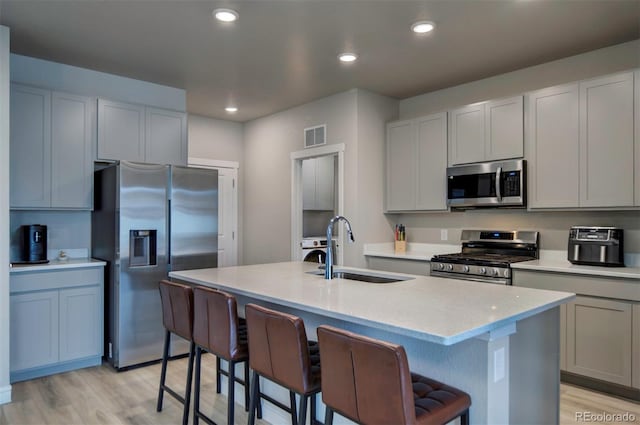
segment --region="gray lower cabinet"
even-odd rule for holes
[[[541,289],[565,291],[577,293],[576,299],[561,307],[561,369],[574,374],[628,387],[640,389],[640,285],[636,279],[630,279],[515,269],[513,273],[513,285]]]
[[[95,141],[95,99],[20,85],[11,84],[11,126],[10,130],[11,164],[10,204],[12,209],[75,209],[88,210],[92,209],[93,169],[93,148]]]
[[[627,386],[632,386],[632,303],[623,301],[592,297],[578,296],[576,300],[567,304],[566,355],[566,370],[578,374]]]
[[[188,160],[187,155],[187,115],[183,112],[175,111],[141,105],[102,99],[98,99],[98,123],[97,156],[99,160],[124,160],[160,164],[186,165]]]
[[[15,382],[89,366],[100,365],[103,352],[103,266],[93,267],[30,272],[21,271],[10,274],[10,348],[11,352],[10,363],[11,382]]]

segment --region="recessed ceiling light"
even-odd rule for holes
[[[236,107],[227,107],[226,106],[225,111],[229,113],[234,113],[238,111],[238,108]]]
[[[231,9],[226,9],[220,8],[222,9],[215,9],[213,12],[213,16],[218,20],[224,22],[233,22],[237,20],[239,16],[237,12]]]
[[[343,62],[350,63],[348,62],[353,62],[359,57],[354,53],[341,53],[338,57],[339,60]]]
[[[433,22],[427,21],[419,21],[412,24],[411,29],[414,33],[422,34],[430,32],[435,28],[435,24]]]

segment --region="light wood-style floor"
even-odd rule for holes
[[[0,407],[0,424],[58,424],[62,425],[79,424],[180,424],[182,412],[181,405],[170,396],[165,394],[164,410],[156,413],[156,401],[160,371],[160,364],[118,373],[107,366],[95,367],[13,384],[13,402]],[[561,403],[560,424],[586,423],[577,418],[577,412],[589,412],[593,415],[623,413],[628,412],[635,416],[635,421],[630,423],[640,424],[640,404],[564,384],[561,387]],[[202,393],[201,408],[219,424],[226,424],[226,396],[215,395],[215,357],[206,354],[203,358]],[[186,369],[186,359],[170,361],[167,382],[175,388],[183,388]],[[247,416],[242,405],[236,404],[236,424],[247,424]],[[600,421],[589,420],[590,424],[612,424],[611,420]],[[265,421],[256,421],[263,425]]]

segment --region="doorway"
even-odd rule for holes
[[[221,161],[198,158],[189,158],[189,166],[194,167],[214,169],[218,170],[218,267],[226,267],[238,265],[238,173],[239,163],[231,161]]]
[[[303,237],[322,236],[326,234],[326,227],[329,219],[335,215],[343,215],[344,169],[344,144],[331,144],[307,149],[291,153],[292,175],[291,248],[291,261],[303,261],[303,254],[301,245]],[[342,242],[342,232],[337,232],[335,258],[339,263],[343,263]]]

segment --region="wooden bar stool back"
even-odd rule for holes
[[[216,355],[216,368],[217,392],[220,392],[220,374],[228,376],[228,403],[227,420],[228,424],[234,424],[234,408],[235,404],[234,385],[236,381],[245,386],[245,410],[249,409],[249,354],[247,338],[246,322],[238,316],[236,299],[232,295],[215,289],[203,287],[194,287],[194,341],[196,345],[196,357],[194,415],[194,425],[201,419],[210,424],[215,424],[212,420],[199,410],[200,397],[201,356],[203,350]],[[235,365],[239,363],[245,363],[244,379],[235,378]],[[221,357],[230,364],[227,372],[221,370],[220,365]]]
[[[161,376],[157,404],[157,411],[161,412],[163,405],[163,396],[165,391],[181,402],[184,406],[182,424],[187,425],[189,412],[195,347],[193,340],[193,322],[194,318],[193,305],[193,294],[191,286],[163,280],[159,284],[162,308],[163,324],[166,330],[162,361]],[[172,332],[190,342],[188,367],[184,397],[165,384],[167,367]]]
[[[326,406],[325,425],[332,425],[334,411],[356,422],[369,425],[380,424],[445,424],[459,416],[463,425],[468,423],[468,410],[471,404],[469,395],[457,389],[417,374],[410,372],[406,352],[402,346],[370,338],[332,327],[323,325],[317,330],[322,361],[322,399]]]
[[[247,304],[245,308],[248,331],[249,348],[251,352],[250,365],[253,370],[251,388],[251,405],[249,415],[249,424],[253,425],[255,418],[255,402],[263,398],[291,414],[293,425],[306,423],[307,401],[311,397],[311,423],[315,424],[316,403],[315,396],[320,390],[320,360],[317,343],[308,341],[302,318],[272,310],[253,304]],[[260,393],[259,384],[259,377],[264,377],[290,390],[290,408],[270,397]],[[295,394],[300,395],[299,418],[296,414]]]

